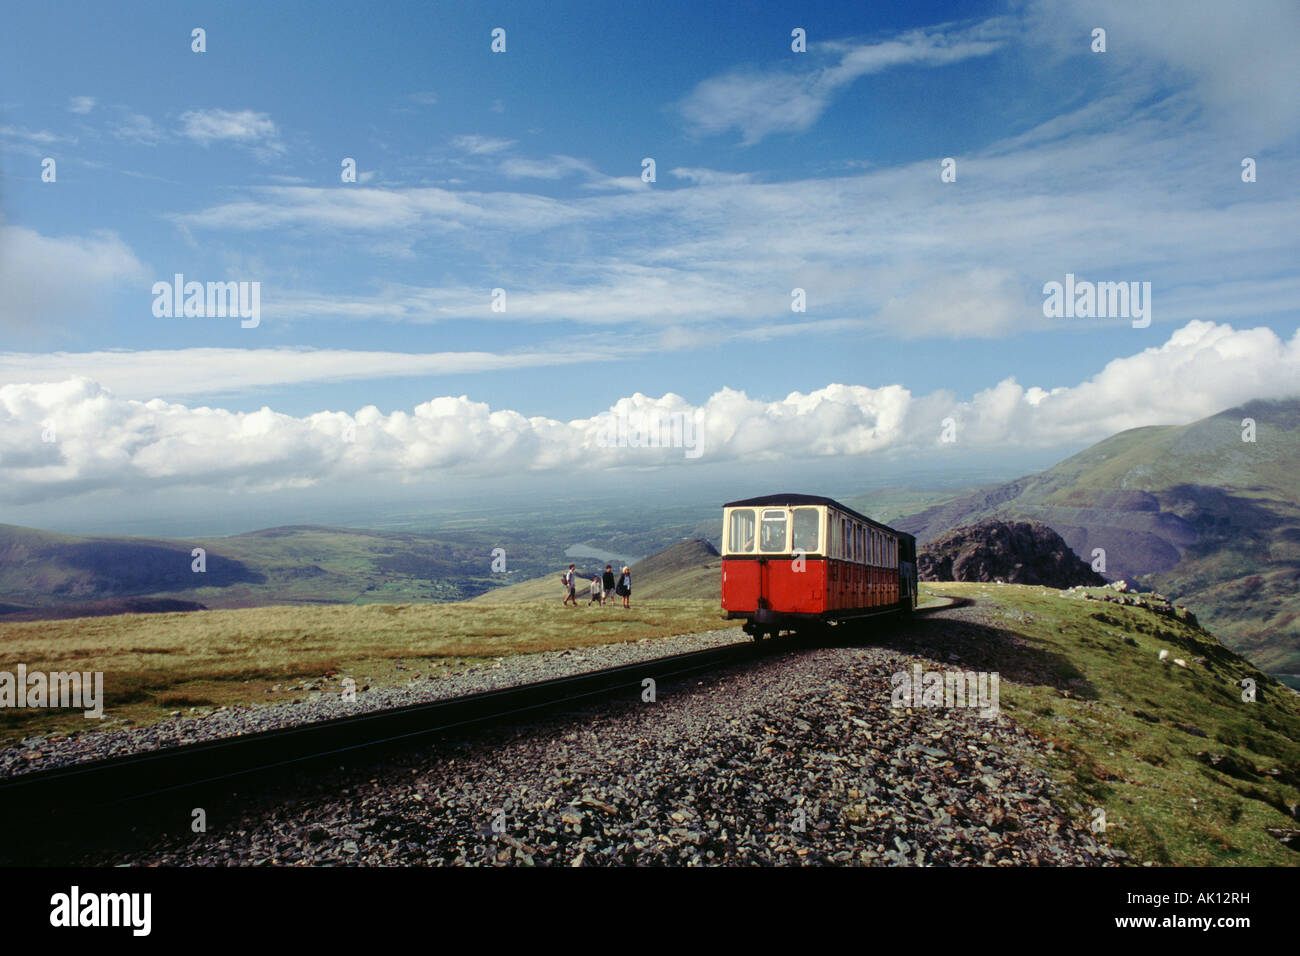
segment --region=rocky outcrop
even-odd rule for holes
[[[1136,594],[1125,580],[1109,583],[1104,589],[1090,590],[1082,586],[1071,587],[1063,593],[1063,597],[1102,601],[1142,608],[1164,617],[1174,619],[1193,627],[1199,628],[1200,624],[1195,614],[1184,607],[1155,592]]]
[[[1105,581],[1074,553],[1064,539],[1051,528],[1038,522],[1007,522],[991,520],[952,529],[926,544],[918,555],[918,570],[921,581],[950,581],[999,582],[1066,588],[1078,585],[1103,585]]]

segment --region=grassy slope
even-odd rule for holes
[[[1277,842],[1265,829],[1297,827],[1288,809],[1300,801],[1300,698],[1224,647],[1212,634],[1134,607],[1062,597],[1062,592],[1039,587],[942,583],[931,586],[944,592],[975,597],[1000,628],[1016,635],[986,667],[1021,676],[1017,683],[1002,683],[1002,713],[1054,744],[1053,770],[1078,802],[1085,822],[1095,806],[1106,810],[1108,839],[1139,860],[1184,865],[1297,865],[1300,853]],[[1236,683],[1245,676],[1257,680],[1257,701],[1246,704]],[[1027,678],[1025,659],[1050,662],[1043,673]],[[1189,663],[1186,669],[1157,658],[1161,649]],[[1224,755],[1216,768],[1201,755]]]
[[[164,719],[173,708],[274,702],[306,695],[285,683],[302,679],[318,684],[326,674],[336,674],[328,688],[337,694],[341,677],[354,676],[359,686],[404,683],[419,675],[437,675],[467,664],[508,655],[644,639],[724,627],[715,601],[641,601],[629,611],[620,607],[562,608],[559,603],[492,605],[458,603],[442,604],[251,608],[184,613],[117,616],[22,623],[0,623],[0,670],[14,671],[19,660],[31,671],[103,671],[107,714],[144,724]],[[49,729],[87,730],[87,720],[60,711],[41,709],[0,712],[0,737],[18,737]]]

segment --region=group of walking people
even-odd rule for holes
[[[624,566],[617,580],[611,565],[607,564],[602,575],[593,575],[588,588],[590,597],[588,605],[598,603],[603,605],[614,600],[616,596],[621,597],[623,607],[630,608],[631,581],[629,566]],[[576,591],[580,579],[575,565],[571,564],[561,579],[566,589],[565,605],[572,601],[574,607],[578,606]]]

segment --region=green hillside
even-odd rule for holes
[[[1039,474],[939,503],[900,520],[897,525],[925,542],[953,527],[991,518],[1041,521],[1056,530],[1079,556],[1091,563],[1094,548],[1105,549],[1107,578],[1126,578],[1156,589],[1189,606],[1227,642],[1268,672],[1300,674],[1300,467],[1300,400],[1251,403],[1184,426],[1138,428],[1117,434]],[[1256,421],[1256,441],[1242,441],[1244,418]]]
[[[1084,825],[1095,821],[1098,808],[1105,813],[1107,840],[1140,861],[1163,866],[1300,865],[1296,817],[1300,796],[1300,698],[1232,652],[1203,627],[1143,607],[1113,603],[1124,596],[1096,588],[1091,593],[1111,601],[1084,599],[1083,594],[1033,586],[945,583],[928,587],[977,601],[975,607],[946,620],[941,616],[921,620],[898,636],[896,646],[911,653],[919,644],[960,653],[964,668],[999,672],[1002,682],[1001,713],[1051,743],[1054,773],[1077,803],[1074,812]],[[1248,678],[1255,682],[1253,701],[1239,683]]]
[[[705,599],[720,601],[721,560],[716,550],[704,539],[690,539],[673,545],[630,566],[634,600],[683,599]],[[494,590],[474,600],[480,603],[514,603],[544,600],[562,601],[565,593],[559,577],[567,567],[567,562],[546,575]],[[593,574],[603,572],[603,566],[586,566],[579,564],[580,581],[589,582]],[[615,567],[616,574],[622,569]]]

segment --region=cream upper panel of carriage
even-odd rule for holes
[[[722,556],[745,555],[778,555],[793,556],[800,553],[809,556],[824,556],[826,546],[826,506],[796,506],[738,507],[724,509],[724,523],[722,541]]]
[[[825,556],[872,566],[897,567],[897,536],[828,506],[801,506],[738,507],[724,509],[722,556],[743,555],[790,555]]]

